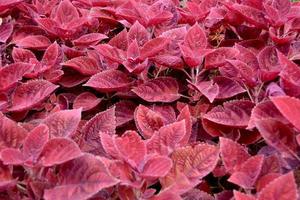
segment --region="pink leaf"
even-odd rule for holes
[[[218,161],[219,157],[219,152],[218,148],[212,145],[206,144],[199,144],[193,147],[189,146],[178,149],[172,153],[171,158],[173,161],[173,166],[171,170],[166,177],[162,180],[162,184],[164,188],[177,183],[173,181],[175,181],[180,173],[184,174],[189,180],[195,184],[200,182],[201,178],[202,178],[211,172],[215,167]]]
[[[108,154],[114,158],[119,158],[119,151],[118,151],[115,143],[115,139],[114,136],[112,136],[108,134],[101,132],[100,133],[101,144],[106,153]]]
[[[55,19],[55,20],[61,27],[65,27],[68,24],[73,21],[75,21],[79,19],[79,14],[77,11],[76,7],[74,7],[72,3],[68,0],[64,0],[62,1],[61,1],[57,8]]]
[[[27,73],[28,73],[33,69],[33,65],[25,63],[17,62],[14,63],[1,68],[0,71],[0,89],[1,91],[6,90],[13,86],[13,84],[17,83],[18,81],[22,80],[23,76]]]
[[[164,125],[162,116],[158,113],[150,109],[145,106],[141,105],[139,105],[136,109],[134,114],[134,118],[136,126],[138,129],[141,135],[145,138],[149,138],[153,135],[155,131],[160,130],[158,129]]]
[[[133,167],[135,168],[136,167],[143,161],[146,154],[146,146],[144,142],[138,134],[134,131],[127,131],[120,137],[115,139],[115,143],[121,157]]]
[[[2,150],[4,148],[19,148],[22,144],[27,134],[27,131],[16,123],[16,122],[6,117],[1,113],[0,114],[0,150]]]
[[[29,63],[33,62],[34,63],[38,63],[38,59],[37,61],[35,54],[31,51],[26,49],[18,48],[14,47],[12,53],[12,57],[15,63],[20,62]]]
[[[200,92],[212,103],[218,95],[219,93],[219,86],[211,80],[209,81],[202,81],[195,84],[193,86]]]
[[[228,78],[220,76],[218,76],[213,79],[216,85],[218,85],[219,90],[218,92],[218,96],[217,94],[216,99],[223,99],[230,98],[238,94],[243,93],[246,91],[243,87],[242,88],[238,82]]]
[[[94,47],[97,52],[107,59],[111,60],[112,61],[120,64],[124,62],[126,55],[125,57],[125,52],[124,52],[121,50],[108,44],[101,44]]]
[[[185,45],[187,45],[191,50],[196,51],[204,49],[207,47],[207,40],[206,35],[203,29],[196,23],[189,29],[185,37],[184,41]]]
[[[28,135],[24,141],[23,146],[23,154],[26,159],[35,162],[39,156],[44,146],[47,142],[49,138],[49,131],[48,127],[42,124],[32,130]]]
[[[78,200],[87,199],[91,197],[103,189],[117,185],[118,181],[112,177],[102,161],[96,157],[90,154],[87,154],[66,163],[61,166],[59,173],[61,177],[59,183],[53,188],[45,190],[44,198],[47,200],[54,200],[52,199],[61,200]]]
[[[77,39],[72,41],[73,44],[77,46],[86,46],[95,45],[102,40],[109,38],[105,35],[100,33],[88,33],[90,34],[86,34]]]
[[[172,167],[172,160],[169,158],[168,157],[155,155],[155,156],[150,157],[143,166],[142,171],[140,175],[143,177],[148,178],[158,178],[166,176]]]
[[[14,28],[12,23],[4,23],[0,25],[0,42],[5,43],[6,43],[6,42],[9,38],[11,35],[13,31],[13,27]]]
[[[59,64],[63,59],[62,51],[59,45],[55,42],[52,44],[46,49],[41,61],[42,66],[43,65],[46,65],[46,69],[48,69],[54,66]]]
[[[250,117],[251,111],[254,106],[255,105],[251,102],[246,100],[236,100],[234,101],[226,102],[221,106],[217,106],[203,116],[206,119],[212,122],[223,125],[234,127],[245,127],[247,126],[250,119]]]
[[[96,60],[92,58],[85,56],[79,56],[81,57],[76,57],[61,64],[68,67],[76,71],[77,71],[83,75],[93,75],[101,71],[101,69],[98,64]]]
[[[212,52],[207,54],[205,58],[205,68],[210,69],[210,68],[219,67],[225,64],[226,63],[226,59],[231,59],[235,57],[235,56],[239,54],[239,51],[234,48],[226,47],[219,47],[221,48],[216,49]]]
[[[53,138],[46,143],[39,157],[39,163],[43,166],[47,167],[64,163],[68,161],[78,157],[82,155],[81,151],[77,145],[73,140],[65,138]]]
[[[153,39],[145,43],[143,47],[141,49],[141,59],[143,60],[147,58],[153,57],[154,56],[164,49],[167,45],[169,43],[169,39],[167,38],[159,37],[154,39]]]
[[[184,137],[181,139],[180,144],[181,146],[185,146],[189,142],[192,132],[192,125],[193,125],[191,113],[188,105],[186,105],[180,112],[177,118],[177,121],[185,120],[185,127],[186,129]]]
[[[110,92],[121,91],[125,89],[130,86],[132,82],[128,76],[124,73],[118,70],[117,70],[111,69],[113,70],[107,70],[94,75],[89,80],[84,86],[88,86],[96,89],[97,90],[101,92]]]
[[[102,148],[99,132],[107,133],[107,134],[111,135],[115,134],[116,125],[115,108],[116,107],[112,107],[112,108],[106,110],[102,112],[100,112],[91,119],[83,126],[81,131],[83,135],[83,139],[87,149],[86,150],[87,152],[91,152],[97,154],[97,155],[102,154],[104,153],[103,146]]]
[[[50,115],[45,119],[43,121],[44,125],[45,123],[49,128],[50,135],[53,137],[69,137],[73,134],[74,134],[81,119],[81,109],[75,109],[71,110],[64,110],[56,112]]]
[[[137,106],[134,102],[128,101],[121,101],[115,104],[116,108],[116,120],[117,126],[121,126],[134,119],[134,113]]]
[[[48,97],[53,91],[59,87],[59,86],[53,84],[45,80],[31,80],[33,81],[28,81],[24,83],[17,87],[12,96],[12,107],[8,110],[13,111],[21,111],[28,110],[38,105]]]
[[[250,156],[248,153],[246,148],[242,146],[238,143],[230,139],[222,137],[220,137],[220,152],[222,160],[226,170],[227,171],[230,173],[232,173],[236,170],[240,168],[240,167]]]
[[[77,96],[73,103],[73,109],[77,109],[82,108],[82,111],[87,111],[92,109],[96,107],[101,101],[102,100],[93,94],[94,93],[88,92],[84,92]]]
[[[158,77],[160,78],[153,79],[131,90],[133,91],[133,92],[146,101],[151,102],[172,102],[180,98],[180,94],[178,93],[179,89],[179,88],[178,84],[176,80],[170,77]]]
[[[264,157],[260,155],[255,156],[251,157],[243,163],[239,169],[232,174],[228,180],[229,181],[238,185],[246,189],[254,188],[253,187],[255,183],[256,183],[257,179],[260,174],[264,160]]]
[[[258,200],[267,200],[265,199],[272,200],[296,200],[298,196],[297,191],[297,185],[296,185],[294,176],[292,172],[283,175],[276,179],[270,183],[265,187],[261,191],[258,195]]]
[[[148,42],[150,38],[150,34],[148,32],[146,28],[137,21],[130,27],[128,34],[128,39],[129,44],[135,40],[137,41],[139,47],[143,46],[146,42]]]
[[[3,163],[3,164],[8,165],[22,165],[26,159],[23,154],[19,149],[11,148],[4,148],[0,153],[0,158]]]
[[[300,130],[300,123],[298,119],[300,118],[300,101],[299,99],[287,96],[281,96],[279,97],[272,97],[271,100],[284,117],[291,123],[299,130]]]
[[[234,191],[234,196],[235,200],[256,200],[256,198],[254,196],[248,195],[244,193],[238,192],[240,191]]]
[[[150,153],[157,153],[163,155],[168,155],[170,154],[180,146],[180,142],[186,134],[186,129],[185,122],[183,119],[182,121],[176,122],[173,123],[162,127],[156,132],[153,135],[147,142],[147,152]]]
[[[30,35],[32,36],[28,36],[22,39],[17,41],[16,44],[19,47],[24,48],[28,48],[40,50],[46,49],[51,44],[50,40],[46,37],[41,35]]]

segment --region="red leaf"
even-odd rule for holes
[[[116,124],[117,126],[121,126],[134,119],[134,113],[137,106],[134,102],[128,101],[121,101],[115,104],[116,108]]]
[[[12,53],[12,57],[15,63],[17,62],[32,63],[32,62],[34,63],[38,63],[38,59],[37,61],[35,54],[31,51],[26,49],[18,48],[14,47]]]
[[[300,130],[300,121],[299,123],[300,115],[300,100],[292,97],[286,96],[282,96],[280,97],[272,97],[271,100],[284,117],[291,123],[299,130]]]
[[[4,148],[0,153],[0,158],[3,163],[3,164],[8,165],[22,165],[26,159],[23,154],[19,149],[11,148]]]
[[[0,25],[0,42],[5,43],[6,43],[6,42],[9,38],[11,35],[13,31],[13,27],[14,28],[12,23],[4,23]],[[1,10],[1,5],[0,8]]]
[[[108,44],[101,44],[94,47],[97,52],[107,59],[111,60],[112,61],[117,63],[122,64],[125,59],[125,52],[124,52],[121,50]]]
[[[53,138],[46,143],[39,157],[39,163],[43,166],[48,167],[61,164],[78,157],[82,155],[81,151],[77,145],[74,141],[66,138]]]
[[[31,161],[36,162],[44,146],[47,142],[49,138],[49,131],[48,127],[42,124],[38,126],[31,131],[24,141],[23,146],[23,154],[26,159]]]
[[[238,185],[246,189],[250,189],[253,188],[254,184],[256,183],[257,179],[260,174],[264,160],[264,156],[258,155],[256,156],[251,157],[243,163],[239,169],[232,174],[228,180],[229,181]]]
[[[173,161],[173,166],[171,170],[166,177],[162,179],[162,184],[164,188],[176,184],[176,180],[180,173],[184,174],[189,180],[195,184],[199,183],[201,179],[212,171],[215,167],[218,161],[219,157],[219,152],[218,148],[212,145],[206,144],[199,144],[193,147],[189,146],[178,149],[172,153],[171,158]]]
[[[211,80],[209,81],[202,81],[192,85],[200,92],[212,103],[218,95],[219,93],[219,86]]]
[[[59,86],[53,84],[45,80],[31,80],[33,81],[28,81],[24,83],[17,87],[12,96],[12,107],[8,110],[13,111],[20,111],[29,110],[37,106],[49,96],[53,91],[59,87]]]
[[[17,41],[16,40],[16,45],[19,47],[24,48],[28,48],[40,50],[46,49],[51,44],[50,40],[46,37],[41,35],[31,35]]]
[[[141,105],[139,105],[136,109],[134,115],[134,119],[137,127],[141,135],[145,138],[149,138],[153,135],[155,131],[160,130],[158,129],[164,125],[162,117],[159,113],[153,111],[145,106]]]
[[[289,154],[296,157],[297,158],[296,150],[298,146],[295,139],[295,131],[289,127],[290,126],[284,124],[279,121],[272,119],[263,119],[256,122],[256,126],[262,136],[266,142],[268,144],[278,150]]]
[[[180,98],[180,94],[178,93],[179,89],[179,88],[178,84],[176,80],[170,77],[158,77],[160,78],[153,79],[131,90],[133,91],[133,92],[146,101],[151,102],[172,102]]]
[[[93,75],[101,71],[101,69],[96,60],[92,58],[85,56],[79,56],[81,57],[76,57],[61,64],[68,67],[76,71],[77,71],[83,75]]]
[[[0,71],[0,91],[6,90],[13,86],[13,84],[14,84],[21,80],[25,74],[30,72],[33,69],[33,65],[25,63],[17,62],[14,63],[1,68]]]
[[[59,63],[62,62],[63,58],[62,51],[59,45],[55,42],[52,44],[46,49],[42,59],[41,62],[42,65],[45,65],[44,70],[49,69],[52,67],[56,67],[55,65],[61,64]]]
[[[2,150],[4,148],[19,148],[22,144],[27,134],[27,131],[16,123],[16,122],[6,117],[1,113],[0,114],[0,150]]]
[[[146,28],[137,21],[130,27],[128,34],[128,42],[129,44],[133,42],[135,39],[137,42],[139,47],[143,46],[146,42],[148,42],[150,38],[150,34],[148,32]]]
[[[224,77],[220,76],[218,76],[213,79],[216,84],[218,85],[219,91],[217,97],[216,95],[216,99],[223,99],[230,98],[238,94],[243,93],[246,91],[243,87],[241,87],[239,83],[231,79]]]
[[[257,199],[253,196],[242,193],[238,191],[234,191],[234,196],[235,200],[255,200]]]
[[[127,131],[121,136],[123,137],[117,138],[115,140],[116,148],[117,148],[119,152],[121,157],[133,167],[135,168],[144,160],[146,153],[146,146],[144,142],[138,134],[134,131]]]
[[[43,120],[43,123],[47,125],[49,128],[50,135],[53,137],[69,137],[73,135],[74,134],[81,119],[81,109],[74,109],[70,110],[64,110],[56,112],[48,116],[47,118]]]
[[[124,73],[118,70],[111,69],[113,70],[107,70],[99,73],[92,76],[89,80],[84,86],[88,86],[96,89],[97,91],[102,92],[110,92],[121,91],[125,89],[130,86],[132,82],[128,76]]]
[[[213,108],[213,109],[203,116],[203,118],[215,123],[232,127],[245,127],[247,126],[250,119],[250,117],[251,111],[254,106],[255,105],[251,102],[246,100],[236,100],[234,101],[226,102],[221,106],[217,106]]]
[[[78,21],[79,17],[79,12],[78,14],[77,10],[69,0],[64,0],[62,1],[61,1],[57,8],[56,13],[55,20],[61,27],[65,27],[68,24],[73,21]]]
[[[185,120],[185,127],[186,129],[184,137],[181,139],[180,144],[182,146],[183,146],[187,145],[190,139],[192,132],[192,127],[193,123],[192,122],[192,118],[189,107],[187,104],[180,112],[177,118],[177,121]]]
[[[114,136],[112,136],[108,134],[100,132],[100,134],[101,144],[106,153],[113,157],[114,158],[119,158],[119,151],[118,151],[115,143],[115,139]]]
[[[171,41],[168,38],[158,37],[159,38],[155,38],[145,43],[143,47],[141,49],[141,59],[143,60],[147,58],[153,57],[154,56],[164,49],[168,44]]]
[[[157,153],[163,155],[168,155],[170,154],[180,146],[180,142],[186,134],[186,129],[185,122],[183,119],[182,121],[176,122],[173,123],[162,127],[156,132],[153,135],[148,141],[147,139],[147,152],[150,153]]]
[[[45,190],[44,198],[47,200],[54,200],[52,199],[61,200],[78,200],[87,199],[91,197],[103,189],[117,185],[118,181],[112,177],[102,161],[93,155],[86,154],[73,160],[66,163],[61,166],[59,173],[61,177],[59,183],[53,188]]]
[[[205,58],[205,68],[208,69],[216,67],[219,67],[225,64],[226,63],[226,59],[231,59],[235,57],[235,56],[239,54],[239,51],[234,48],[226,47],[221,47],[217,49],[216,49],[212,52],[207,54]]]
[[[112,107],[112,108],[106,110],[102,112],[100,112],[91,119],[82,127],[81,131],[83,135],[84,144],[87,152],[91,152],[95,154],[100,155],[104,153],[99,133],[100,131],[107,134],[111,135],[115,134],[116,125],[115,108],[116,107]]]
[[[156,156],[151,156],[150,158],[146,160],[144,166],[143,164],[142,170],[140,176],[144,177],[145,178],[158,178],[166,176],[172,167],[172,160],[169,158],[168,157],[155,155]]]
[[[292,172],[291,172],[281,176],[270,183],[258,194],[258,200],[267,200],[265,199],[272,200],[296,200],[298,196],[297,191],[297,185],[296,185],[294,176]]]
[[[77,39],[72,41],[73,44],[77,46],[86,46],[95,45],[102,40],[109,38],[105,35],[100,33],[88,33],[90,34],[86,34]]]
[[[82,111],[86,111],[90,110],[94,108],[100,103],[102,99],[100,98],[99,98],[92,93],[90,92],[84,92],[77,96],[73,103],[73,109],[77,109],[82,108]]]
[[[239,169],[241,166],[250,156],[247,151],[245,147],[242,146],[238,143],[230,139],[222,137],[220,137],[220,152],[224,167],[229,173],[233,173],[234,171]]]
[[[206,35],[204,31],[199,25],[200,24],[196,23],[189,29],[185,37],[184,41],[185,45],[189,47],[190,49],[194,51],[198,51],[206,48],[207,46],[207,40]]]

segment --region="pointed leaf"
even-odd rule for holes
[[[244,193],[238,192],[240,191],[234,191],[234,196],[235,200],[256,200],[256,198],[254,196],[248,195]]]
[[[77,46],[86,46],[95,45],[99,42],[104,39],[105,39],[109,38],[105,35],[100,33],[88,33],[90,34],[86,34],[77,39],[72,41],[73,44]]]
[[[82,108],[82,111],[87,111],[92,109],[96,107],[101,101],[102,100],[93,94],[94,93],[88,92],[84,92],[77,96],[73,103],[73,109],[77,109]]]
[[[135,39],[137,42],[139,47],[143,46],[150,38],[150,35],[145,27],[142,25],[137,21],[130,27],[128,34],[128,39],[129,44],[133,42]]]
[[[156,55],[165,48],[168,44],[170,40],[168,38],[158,37],[159,38],[155,38],[145,43],[143,47],[141,49],[141,59],[144,60],[144,59],[152,57]]]
[[[180,144],[181,146],[185,146],[189,142],[192,132],[192,127],[193,125],[191,113],[188,105],[186,105],[180,112],[177,118],[177,121],[185,120],[185,127],[186,129],[184,137],[181,139]]]
[[[68,67],[84,75],[93,75],[101,71],[101,69],[98,65],[97,61],[95,59],[85,56],[79,56],[81,57],[76,57],[61,64]]]
[[[121,91],[130,86],[131,82],[132,82],[128,76],[124,73],[118,70],[111,69],[113,70],[107,70],[99,73],[92,76],[89,80],[84,86],[88,86],[93,88],[99,91],[100,92],[110,92]]]
[[[64,163],[68,161],[78,157],[82,155],[82,153],[80,149],[74,141],[70,139],[64,138],[53,138],[46,143],[39,157],[39,162],[42,166],[47,167]]]
[[[152,158],[147,159],[146,163],[143,166],[142,171],[140,175],[143,177],[148,178],[158,178],[166,176],[172,167],[172,160],[169,158],[168,157],[155,155],[156,156],[150,157]]]
[[[38,105],[48,97],[53,91],[59,87],[59,86],[52,84],[52,83],[45,80],[32,80],[34,81],[29,81],[25,83],[24,83],[17,87],[12,96],[12,107],[8,110],[13,111],[20,111],[29,110],[34,107]]]
[[[50,115],[45,119],[43,121],[44,125],[45,123],[49,128],[50,135],[53,137],[69,137],[73,134],[74,134],[81,119],[81,109],[75,109],[71,110],[64,110],[56,112]]]
[[[133,92],[146,101],[151,102],[172,102],[180,98],[180,94],[178,93],[179,89],[179,88],[178,84],[176,80],[170,77],[158,77],[160,78],[153,79],[141,85],[140,85],[132,90]]]
[[[195,51],[205,49],[207,46],[207,40],[206,35],[204,31],[199,25],[200,24],[196,23],[189,29],[186,35],[184,41],[186,46],[187,45],[191,50]]]
[[[53,188],[45,190],[44,198],[47,200],[54,200],[52,199],[61,200],[80,200],[87,199],[91,197],[100,191],[105,188],[111,187],[118,183],[118,181],[112,177],[102,161],[94,156],[92,155],[87,154],[66,163],[61,166],[59,173],[61,177],[60,181],[57,186]]]
[[[46,49],[51,44],[50,40],[46,37],[41,35],[31,35],[17,41],[16,44],[19,47],[24,48],[28,48],[40,50]]]

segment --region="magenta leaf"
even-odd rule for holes
[[[47,200],[57,199],[58,200],[78,200],[87,199],[91,197],[95,194],[103,189],[116,185],[119,182],[111,176],[108,170],[102,161],[98,158],[90,154],[86,154],[78,158],[63,164],[60,168],[59,172],[60,180],[54,188],[48,189],[45,191],[44,198]]]
[[[141,176],[147,178],[157,178],[166,176],[172,167],[172,160],[169,158],[165,156],[161,156],[155,155],[146,160],[145,163],[142,168]]]
[[[33,36],[28,36],[24,38],[17,41],[16,44],[18,47],[25,48],[35,49],[42,50],[47,48],[51,44],[50,40],[46,37],[42,35],[31,35]]]
[[[109,38],[105,35],[100,33],[89,33],[91,34],[86,34],[77,39],[72,41],[73,44],[77,46],[84,46],[95,45],[102,40]]]
[[[207,46],[207,40],[206,35],[203,29],[196,23],[189,29],[184,39],[184,41],[185,45],[189,47],[190,49],[194,51],[198,51],[206,48]]]
[[[82,111],[79,107],[79,109],[68,110],[64,110],[56,112],[50,115],[45,119],[44,118],[43,123],[47,125],[49,128],[49,130],[51,137],[69,137],[73,134],[74,134],[80,121],[81,117],[81,111]]]
[[[243,193],[242,193],[238,191],[234,191],[234,196],[235,200],[255,200],[257,199],[253,196]]]
[[[132,90],[133,92],[146,101],[151,102],[172,102],[180,98],[178,82],[175,79],[167,77],[158,77],[160,78],[153,79],[141,85],[140,85]]]
[[[141,49],[141,58],[142,60],[148,58],[155,56],[158,52],[162,51],[167,45],[169,43],[169,39],[167,38],[160,37],[151,40],[145,43],[143,47]]]
[[[93,75],[101,71],[101,69],[98,64],[96,60],[92,58],[85,56],[79,56],[81,57],[76,57],[61,64],[68,67],[76,71],[77,71],[83,75]]]
[[[84,86],[88,86],[93,88],[100,92],[112,92],[121,91],[127,88],[131,85],[132,81],[126,74],[118,70],[112,70],[114,69],[110,70],[107,70],[96,74],[92,76],[89,80]]]
[[[60,86],[58,86],[53,84],[45,80],[32,80],[22,84],[16,88],[12,97],[12,107],[8,110],[13,111],[20,111],[29,110],[40,104],[43,101],[55,90]]]
[[[83,154],[82,153],[77,144],[73,141],[69,139],[65,138],[54,138],[50,140],[44,145],[44,146],[42,151],[39,156],[39,163],[43,166],[47,167],[48,166],[58,165],[81,156]]]
[[[13,27],[14,28],[12,23],[3,23],[5,24],[1,24],[0,27],[0,42],[5,43],[6,43],[6,42],[9,38],[11,35],[13,31]]]
[[[88,92],[84,92],[77,96],[73,103],[73,109],[77,109],[82,108],[82,111],[86,111],[90,110],[94,108],[101,102],[101,98],[99,98],[92,93]]]

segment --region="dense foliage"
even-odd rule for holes
[[[8,200],[30,199],[63,200],[106,200],[110,199],[133,200],[299,200],[298,187],[300,181],[300,35],[300,3],[292,3],[288,0],[194,0],[188,1],[166,0],[0,0],[0,52],[0,198]]]

